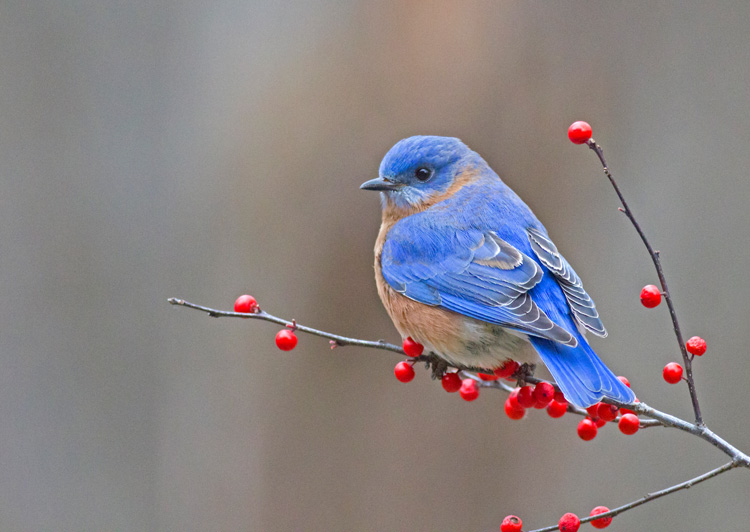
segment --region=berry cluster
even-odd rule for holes
[[[505,403],[505,412],[508,417],[515,420],[522,419],[525,415],[527,409],[546,409],[548,414],[555,419],[562,416],[568,411],[568,404],[562,393],[555,390],[551,384],[546,382],[542,382],[534,386],[527,385],[513,390],[510,394]]]
[[[635,434],[640,427],[640,421],[637,415],[632,410],[624,408],[621,409],[613,405],[606,403],[599,402],[591,406],[586,409],[588,414],[578,425],[577,429],[579,437],[585,441],[589,441],[595,438],[599,429],[609,422],[617,422],[619,429],[623,434],[630,435]],[[619,380],[630,387],[629,381],[624,377],[618,377]],[[635,402],[639,402],[636,397]]]
[[[580,529],[581,522],[578,516],[573,513],[566,513],[559,519],[558,526],[560,532],[576,532]],[[501,532],[522,532],[522,521],[518,516],[512,515],[508,515],[503,519],[500,529]],[[607,527],[612,523],[612,516],[608,516],[597,519],[593,519],[591,523],[594,528],[603,529]],[[609,512],[609,508],[602,506],[596,506],[590,513],[591,517]]]

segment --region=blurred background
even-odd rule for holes
[[[448,394],[421,369],[410,385],[395,381],[394,354],[346,347],[332,352],[325,340],[302,335],[296,350],[283,354],[273,345],[277,325],[214,318],[166,304],[170,295],[229,310],[240,293],[253,293],[265,310],[307,325],[361,338],[400,341],[375,293],[371,254],[379,223],[379,198],[357,186],[376,175],[379,161],[394,142],[413,133],[458,136],[479,152],[537,213],[596,301],[611,336],[591,342],[615,373],[627,375],[641,400],[683,417],[692,416],[686,387],[664,384],[660,370],[679,356],[666,308],[643,309],[638,291],[656,278],[646,251],[623,215],[593,153],[566,140],[566,129],[573,120],[589,120],[627,199],[661,255],[686,337],[702,335],[710,348],[694,367],[705,417],[711,428],[749,452],[750,426],[744,401],[750,376],[750,281],[750,178],[750,4],[744,1],[695,2],[389,1],[28,1],[4,0],[0,5],[0,294],[0,529],[10,531],[211,531],[363,530],[496,531],[504,515],[516,513],[530,529],[554,524],[565,511],[586,515],[596,505],[616,506],[719,466],[728,459],[708,444],[675,431],[654,428],[626,438],[611,426],[590,443],[576,437],[577,417],[552,420],[538,411],[519,423],[503,415],[504,394],[486,392],[473,404]],[[738,471],[615,518],[615,530],[744,530],[750,520],[750,474]]]

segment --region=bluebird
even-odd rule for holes
[[[553,243],[543,225],[526,205],[477,154],[458,139],[434,136],[415,136],[401,140],[388,151],[380,165],[379,176],[362,184],[361,189],[381,191],[382,222],[375,246],[375,269],[378,294],[402,338],[409,336],[449,364],[496,369],[509,359],[530,363],[540,357],[569,401],[580,407],[588,407],[605,397],[631,404],[635,396],[601,361],[585,339],[586,331],[603,338],[607,334],[591,297],[587,294],[578,275]]]

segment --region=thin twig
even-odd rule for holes
[[[348,345],[381,349],[403,354],[403,349],[397,345],[391,344],[382,340],[374,341],[370,341],[346,337],[319,330],[306,326],[300,325],[293,320],[291,321],[281,318],[272,315],[259,309],[257,312],[250,314],[219,310],[188,302],[182,299],[174,298],[169,298],[168,302],[173,305],[186,307],[202,311],[215,318],[224,317],[251,319],[257,319],[276,323],[288,327],[294,327],[295,330],[329,339],[338,346],[346,346]]]
[[[201,311],[215,318],[226,317],[231,318],[256,319],[276,323],[294,329],[294,330],[329,339],[332,347],[347,346],[358,346],[389,351],[405,355],[402,347],[387,342],[383,340],[374,341],[364,340],[342,336],[299,324],[294,320],[288,320],[270,314],[260,309],[253,313],[241,313],[220,310],[196,304],[177,298],[168,298],[168,302],[172,305],[185,307]],[[417,357],[410,357],[410,361],[426,362],[428,366],[435,363],[437,359],[436,355],[424,354]],[[469,366],[461,366],[456,369],[492,374],[492,369]]]
[[[644,244],[654,264],[669,310],[675,334],[683,359],[688,387],[694,411],[696,425],[703,426],[703,421],[694,381],[692,369],[692,359],[688,354],[674,306],[667,284],[661,263],[659,251],[655,251],[635,218],[606,163],[601,146],[592,138],[587,141],[588,146],[596,153],[602,165],[604,172],[612,185],[622,205],[621,211],[628,217]]]
[[[621,513],[664,496],[684,489],[688,489],[693,486],[735,468],[740,465],[735,462],[729,462],[729,463],[696,477],[681,483],[659,491],[651,493],[641,498],[611,510],[607,512],[579,519],[582,524],[598,519],[609,517],[613,517]],[[531,532],[554,532],[559,530],[558,524],[547,527],[530,531]]]

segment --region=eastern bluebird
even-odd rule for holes
[[[423,344],[426,349],[453,364],[487,368],[497,368],[507,359],[531,361],[536,350],[570,403],[586,408],[605,397],[629,403],[636,397],[600,360],[584,338],[586,331],[602,337],[607,335],[591,298],[582,287],[581,280],[550,239],[545,228],[526,205],[479,156],[458,139],[433,136],[413,136],[395,144],[380,163],[379,177],[361,184],[361,189],[381,191],[382,223],[375,245],[375,269],[378,294],[400,334]]]

